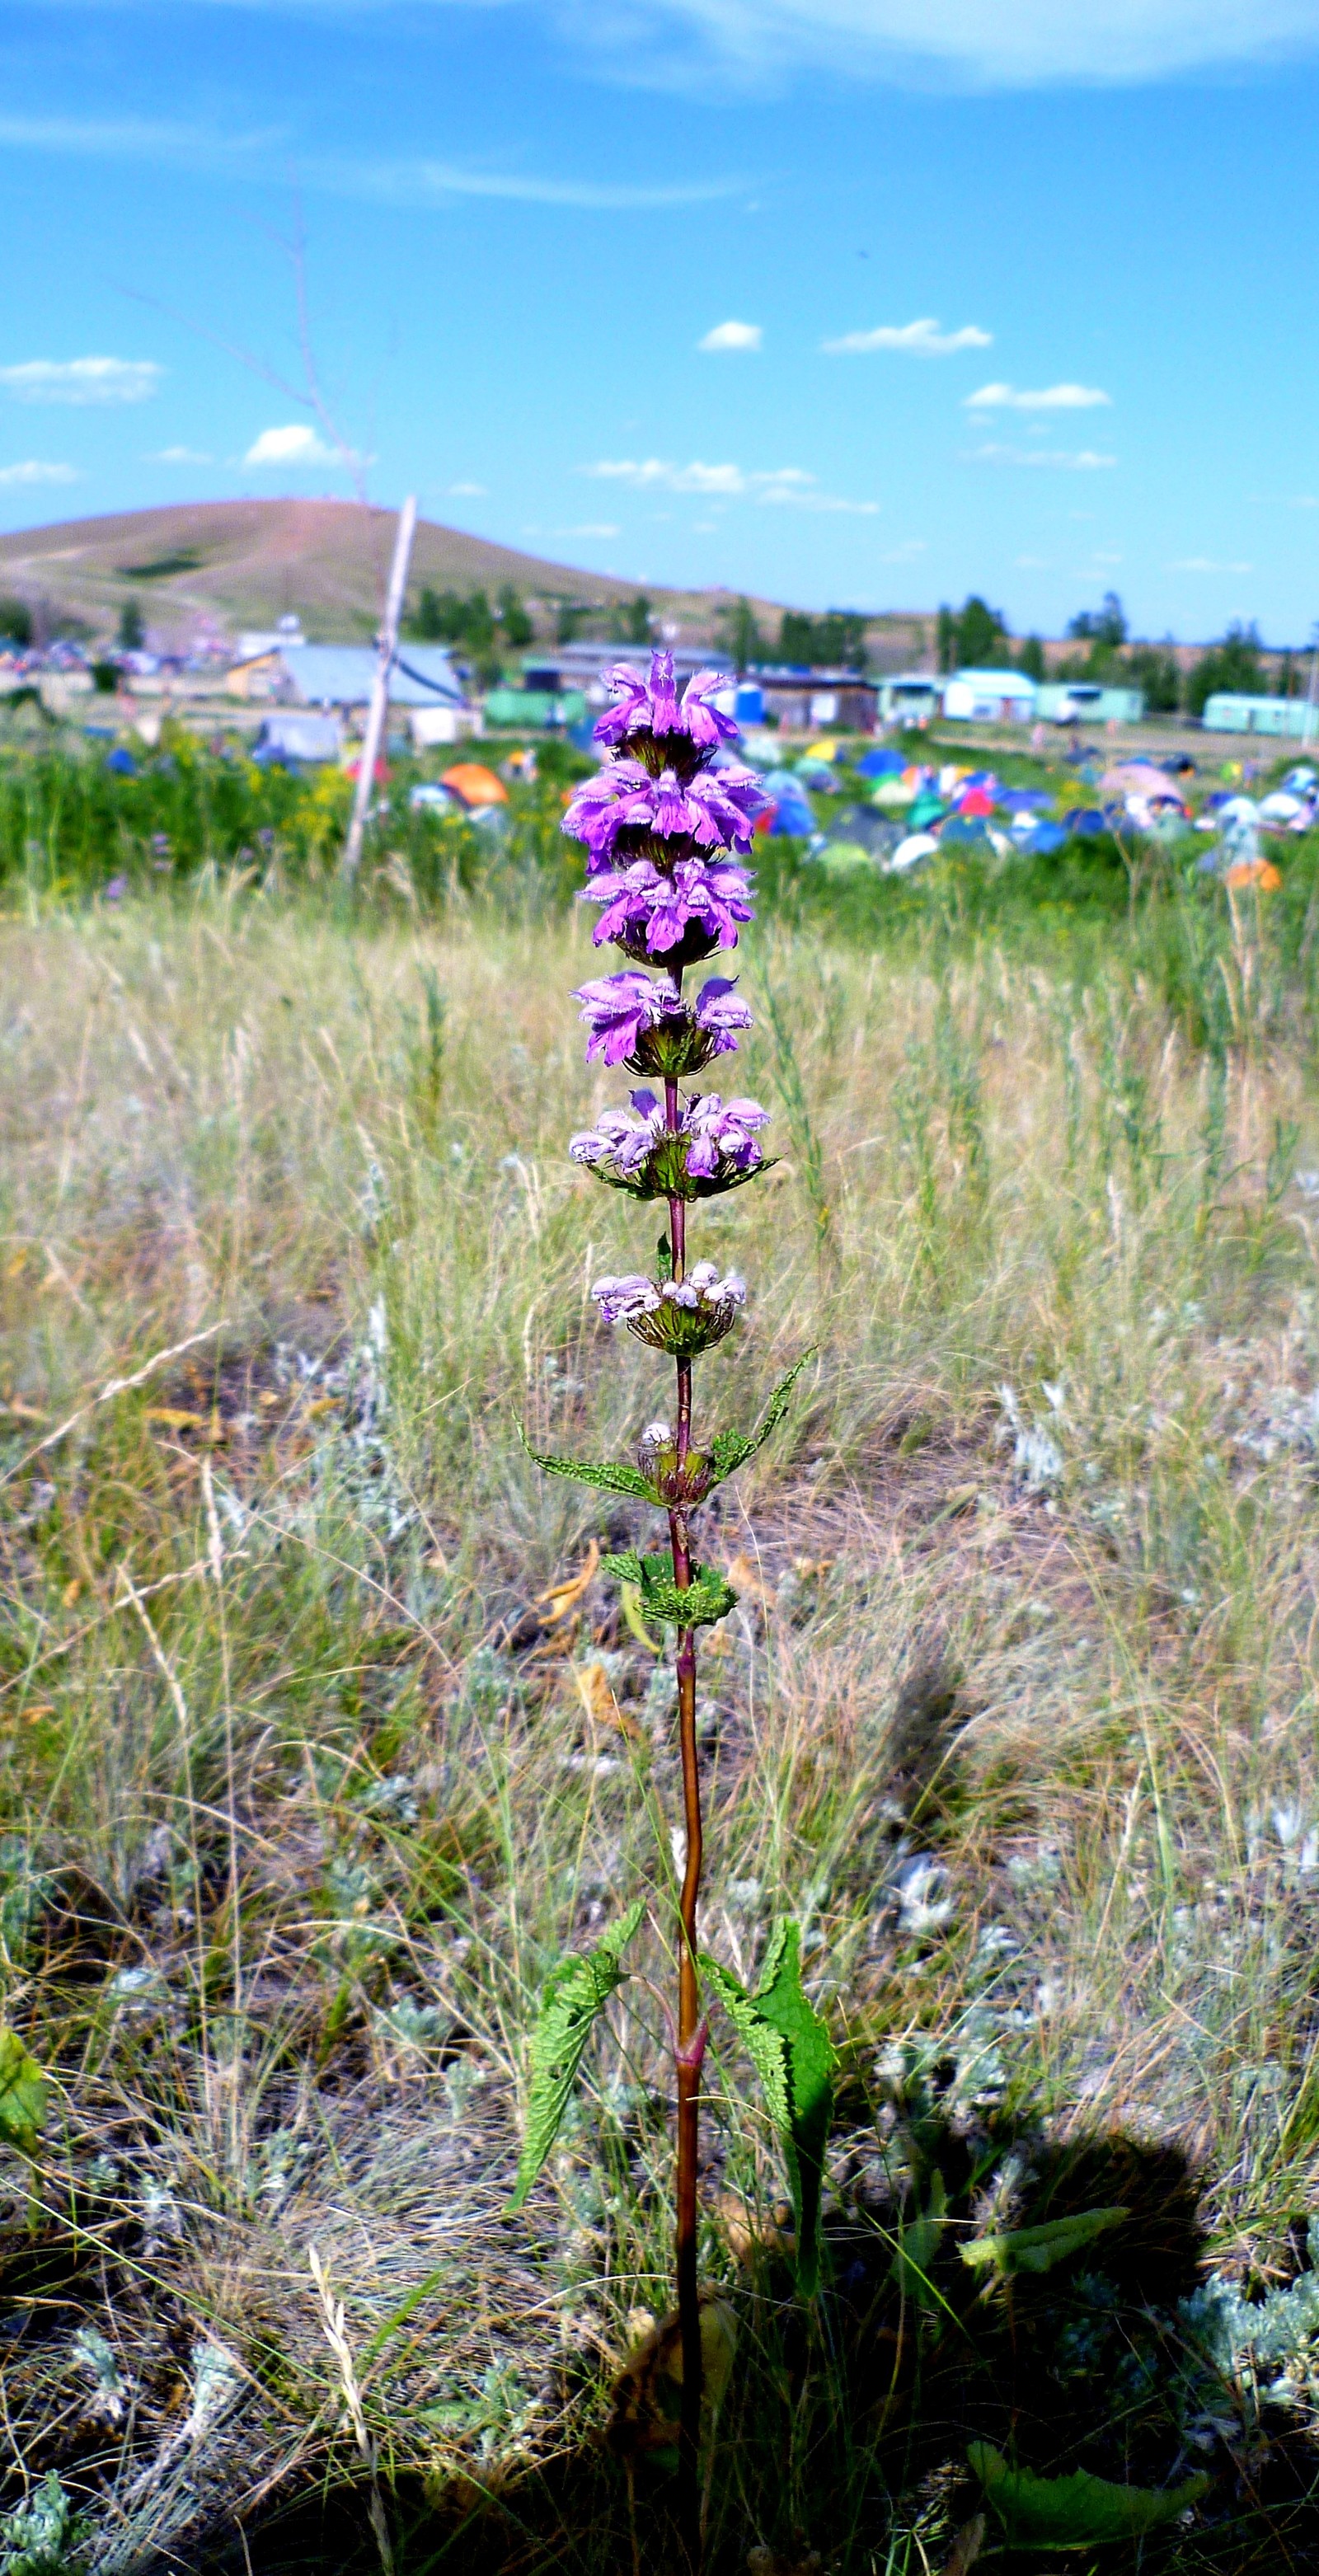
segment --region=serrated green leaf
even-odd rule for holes
[[[671,1553],[640,1556],[635,1550],[603,1555],[600,1569],[621,1582],[637,1587],[641,1615],[653,1621],[666,1621],[680,1628],[710,1624],[726,1616],[736,1604],[737,1595],[719,1571],[692,1564],[691,1583],[681,1588],[673,1580]]]
[[[756,1431],[749,1436],[730,1431],[717,1435],[711,1445],[711,1456],[716,1472],[714,1482],[722,1481],[735,1472],[754,1455],[784,1419],[795,1380],[814,1353],[814,1345],[805,1351],[772,1393]]]
[[[812,2295],[818,2283],[818,2224],[823,2165],[832,2108],[832,2077],[839,2062],[825,2024],[808,2000],[801,1983],[799,1926],[786,1920],[773,1929],[758,1989],[750,1995],[729,1971],[707,1957],[700,1962],[713,1981],[761,2081],[769,2114],[783,2145],[795,2215],[798,2285],[804,2296]]]
[[[603,1554],[600,1560],[600,1571],[624,1583],[630,1583],[640,1590],[643,1582],[642,1560],[636,1550],[628,1550]]]
[[[1124,2221],[1130,2214],[1125,2206],[1111,2206],[1080,2213],[1032,2227],[978,2238],[960,2247],[962,2261],[974,2270],[989,2267],[1006,2277],[1016,2273],[1045,2273],[1082,2251],[1098,2237]]]
[[[636,1932],[646,1910],[646,1899],[638,1898],[590,1953],[576,1953],[558,1962],[545,1981],[538,2019],[530,2042],[530,2083],[523,2145],[509,2211],[521,2208],[553,2148],[594,2019],[627,1974],[620,1964],[620,1954]]]
[[[1028,2470],[1015,2469],[988,2443],[969,2445],[967,2458],[1013,2543],[1027,2547],[1079,2549],[1138,2536],[1182,2515],[1206,2493],[1212,2481],[1201,2473],[1168,2490],[1135,2488],[1108,2481],[1081,2470],[1061,2478],[1043,2478]]]
[[[31,2156],[44,2123],[49,2087],[48,2080],[38,2062],[28,2054],[17,2034],[0,2025],[0,2138],[23,2154]]]
[[[545,1473],[559,1476],[599,1489],[633,1496],[659,1506],[661,1499],[650,1481],[634,1466],[621,1462],[579,1462],[536,1451],[528,1440],[523,1426],[518,1423],[519,1436],[527,1456]]]

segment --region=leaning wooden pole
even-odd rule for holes
[[[360,864],[363,836],[386,720],[390,674],[397,650],[398,635],[417,514],[416,496],[407,496],[399,515],[383,623],[378,638],[378,656],[358,773],[351,820],[341,863],[341,875],[353,880]]]

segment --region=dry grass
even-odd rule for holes
[[[663,2031],[643,1980],[626,1987],[586,2113],[526,2227],[500,2219],[529,2001],[549,1960],[642,1883],[663,1891],[675,1780],[666,1685],[598,1579],[561,1622],[539,1600],[633,1518],[532,1471],[514,1436],[592,1456],[627,1446],[652,1408],[653,1360],[595,1323],[590,1279],[643,1258],[648,1221],[566,1162],[563,1140],[613,1088],[585,1069],[566,991],[588,965],[581,932],[348,932],[311,912],[209,895],[193,908],[9,930],[0,954],[3,1097],[5,2011],[57,2078],[33,2199],[15,2161],[7,2296],[39,2300],[8,2369],[11,2452],[28,2479],[54,2465],[96,2513],[96,2564],[125,2570],[355,2453],[306,2258],[317,2244],[345,2313],[382,2474],[470,2495],[561,2457],[598,2416],[634,2310],[665,2304]],[[1319,1157],[1308,1053],[1238,923],[1233,1046],[1198,1059],[1121,963],[1083,989],[988,951],[937,971],[779,940],[746,958],[783,1001],[804,1101],[774,1175],[699,1217],[700,1247],[752,1281],[750,1325],[702,1370],[701,1402],[738,1424],[810,1342],[795,1418],[710,1517],[706,1552],[739,1571],[742,1602],[703,1658],[712,1945],[749,1972],[775,1910],[792,1909],[847,2050],[831,2223],[886,2248],[920,2178],[904,2125],[922,2088],[970,2212],[1115,2132],[1145,2148],[1173,2229],[1170,2148],[1204,2181],[1201,2219],[1223,2278],[1290,2278],[1319,2148],[1310,1963],[1319,1868],[1314,1694],[1316,1282],[1306,1163]],[[882,2455],[883,2408],[758,2473],[742,2395],[712,2504],[717,2562],[815,2543],[840,2570],[943,2563],[967,2424],[949,2433],[933,2360],[914,2438]],[[744,2285],[747,2391],[799,2385],[787,2311],[732,2251],[781,2183],[735,2058],[719,2059],[708,2131],[709,2271]],[[1252,2459],[1239,2389],[1215,2435],[1219,2503]],[[792,1067],[760,1032],[732,1087],[793,1095]],[[1084,2453],[1171,2478],[1195,2407],[1171,2438]],[[585,1669],[599,1661],[641,1747],[600,1719]],[[117,2401],[75,2340],[91,2322],[116,2352]],[[212,1335],[103,1405],[98,1390],[208,1329]],[[843,2339],[820,2361],[839,2416]]]

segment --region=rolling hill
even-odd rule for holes
[[[393,540],[394,513],[348,501],[287,499],[189,503],[57,524],[0,537],[0,595],[24,599],[47,632],[69,623],[102,639],[113,634],[126,599],[136,598],[152,639],[176,647],[210,630],[224,636],[295,611],[314,640],[369,636],[377,623]],[[565,566],[428,521],[418,521],[412,561],[410,596],[426,585],[465,593],[480,586],[492,594],[508,582],[529,602],[545,603],[537,623],[550,633],[556,603],[576,600],[602,613],[635,596],[638,584]],[[712,640],[716,615],[731,594],[716,589],[682,591],[647,587],[654,614],[677,623],[684,641]],[[885,668],[919,657],[930,620],[896,614],[871,621],[874,659]],[[781,605],[758,599],[751,603],[767,635],[775,634]]]

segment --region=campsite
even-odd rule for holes
[[[360,753],[334,718],[237,703],[202,728],[122,694],[115,723],[13,706],[0,755],[7,1197],[3,1268],[5,1548],[6,2414],[36,2498],[9,2538],[40,2566],[636,2566],[670,2563],[675,2393],[667,2201],[665,1819],[681,1790],[665,1624],[604,1567],[646,1534],[637,1502],[544,1477],[527,1452],[626,1455],[658,1364],[604,1325],[589,1283],[626,1266],[636,1221],[564,1147],[610,1094],[562,1007],[594,956],[565,809],[600,759],[563,729],[419,742],[391,710],[355,883],[341,869]],[[792,1410],[704,1517],[703,1551],[735,1605],[704,1629],[694,1728],[708,1839],[700,1937],[744,1979],[786,1910],[835,2067],[819,2165],[819,2290],[795,2291],[795,2169],[725,2021],[704,2062],[699,2214],[703,2309],[702,2552],[711,2569],[859,2566],[858,2535],[884,2531],[888,2567],[1053,2563],[1193,2569],[1304,2564],[1313,2523],[1308,1946],[1317,1831],[1306,1756],[1312,1654],[1316,1133],[1312,1074],[1319,768],[1290,747],[1197,738],[1196,756],[942,720],[874,735],[741,729],[765,785],[753,835],[757,914],[730,961],[755,1015],[742,1078],[772,1115],[764,1186],[701,1218],[702,1246],[752,1281],[745,1328],[713,1358],[721,1413],[753,1423],[767,1383],[794,1371]],[[641,1889],[652,1911],[523,2212],[510,2214],[538,1989]]]

